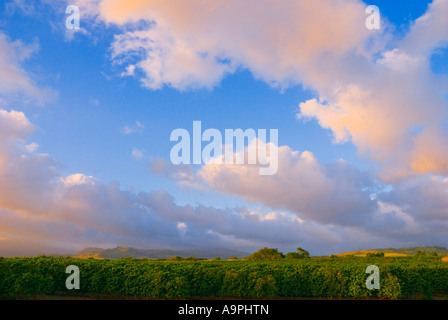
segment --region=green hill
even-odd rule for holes
[[[385,253],[385,256],[402,256],[415,255],[416,252],[419,251],[427,253],[436,253],[442,255],[448,255],[448,248],[441,246],[422,246],[418,247],[396,248],[382,248],[366,250],[361,250],[349,252],[345,252],[336,254],[336,255],[341,256],[353,255],[358,256],[364,256],[368,253],[374,253],[381,252]]]
[[[378,249],[374,249],[383,252],[388,252],[401,253],[409,255],[414,255],[417,251],[421,251],[427,253],[433,253],[433,252],[444,255],[448,255],[448,248],[446,248],[442,246],[420,246],[422,247],[418,247],[398,248],[399,249],[392,248]]]

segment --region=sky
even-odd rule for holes
[[[228,248],[250,252],[266,246],[288,252],[302,246],[315,256],[362,249],[432,245],[448,246],[448,19],[448,0],[416,1],[304,0],[259,1],[141,0],[4,0],[0,5],[0,255],[9,256],[75,252],[89,246],[105,247],[130,246],[141,248]],[[193,121],[201,121],[202,129],[216,129],[224,135],[226,129],[278,129],[278,144],[269,144],[278,154],[278,170],[272,175],[259,175],[260,164],[173,164],[169,155],[176,142],[169,139],[174,129],[193,130]],[[380,10],[380,29],[366,28],[366,6],[375,4]],[[80,29],[68,29],[66,8],[71,5],[79,7]],[[254,147],[248,142],[244,149],[232,151],[234,157],[242,157]]]

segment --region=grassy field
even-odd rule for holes
[[[308,259],[251,261],[247,260],[221,261],[160,261],[124,259],[110,260],[41,257],[31,258],[0,258],[0,295],[4,298],[22,298],[27,296],[56,297],[111,298],[186,299],[193,298],[208,299],[231,298],[305,299],[393,299],[445,297],[448,292],[448,262],[442,261],[442,257],[397,257],[371,258],[348,255]],[[68,290],[65,285],[68,275],[64,272],[68,265],[77,265],[80,270],[80,290]],[[380,270],[380,289],[367,290],[366,285],[366,268],[370,265],[377,265]]]
[[[380,251],[372,250],[360,250],[362,251],[357,251],[347,252],[336,254],[336,256],[345,257],[343,256],[348,256],[365,257],[369,253],[377,253]],[[411,256],[411,255],[403,253],[391,252],[386,252],[384,253],[385,257],[406,257]]]

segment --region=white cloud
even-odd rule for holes
[[[66,177],[61,178],[62,183],[67,187],[89,184],[93,184],[95,183],[95,179],[91,176],[87,176],[83,174],[77,173],[79,174],[73,174]]]
[[[232,71],[235,68],[228,64],[216,63],[216,57],[208,54],[201,54],[193,49],[189,48],[187,44],[178,39],[170,38],[170,35],[158,28],[142,31],[132,31],[121,35],[117,35],[112,46],[113,53],[112,57],[121,64],[125,64],[130,56],[139,56],[143,49],[144,58],[136,64],[131,64],[126,66],[126,71],[121,75],[134,75],[136,69],[143,71],[146,76],[141,79],[143,86],[152,89],[160,89],[166,84],[179,89],[200,88],[209,88],[217,84],[223,77],[225,73]]]
[[[132,125],[127,125],[122,128],[121,131],[123,134],[127,135],[135,133],[142,133],[144,130],[144,125],[142,124],[138,121],[136,121],[136,123]]]
[[[78,35],[81,34],[90,37],[92,37],[91,33],[86,30],[86,29],[81,27],[81,28],[78,29],[74,28],[72,29],[64,28],[64,39],[67,41],[72,41],[75,37],[78,33]]]
[[[36,143],[33,142],[25,146],[25,150],[29,152],[30,153],[32,153],[36,151],[39,147],[40,146]]]
[[[90,97],[89,99],[89,103],[93,105],[98,106],[101,104],[99,100],[96,98]]]
[[[26,14],[26,15],[30,15],[34,13],[36,9],[34,1],[26,0],[28,1],[22,0],[12,0],[5,3],[5,8],[7,13],[13,13],[17,10],[19,10]]]
[[[186,233],[188,229],[186,223],[182,222],[178,222],[180,223],[177,223],[177,227],[179,231],[182,235],[186,235],[184,234]]]
[[[134,160],[138,161],[142,159],[143,157],[143,151],[136,148],[134,148],[131,155]]]
[[[8,102],[13,101],[27,102],[32,101],[42,104],[55,98],[57,94],[53,90],[46,88],[41,88],[37,86],[32,78],[21,66],[24,60],[29,59],[35,52],[39,50],[39,46],[37,42],[30,44],[25,44],[20,41],[11,41],[4,33],[0,32],[0,96],[3,96]]]
[[[446,31],[448,28],[448,23],[446,16],[448,13],[448,2],[445,0],[434,0],[430,3],[426,13],[415,21],[411,28],[409,33],[405,38],[400,45],[407,51],[411,52],[414,55],[421,55],[426,56],[432,53],[435,48],[446,46],[448,43],[448,35]]]
[[[28,119],[23,112],[13,110],[9,111],[0,108],[0,142],[5,143],[7,138],[15,140],[23,140],[27,138],[31,133],[34,129],[34,127]]]
[[[371,33],[364,27],[365,13],[365,6],[362,2],[345,0],[333,1],[320,0],[311,2],[307,1],[285,0],[280,4],[269,1],[217,1],[206,3],[196,0],[187,2],[181,1],[172,1],[168,3],[139,0],[127,1],[91,1],[84,6],[88,12],[95,12],[98,19],[109,24],[116,24],[124,28],[124,32],[116,36],[112,48],[114,61],[124,65],[127,74],[134,74],[137,68],[144,75],[141,79],[144,86],[153,89],[158,89],[166,85],[182,90],[193,88],[212,88],[228,73],[233,73],[239,68],[247,68],[258,78],[274,85],[286,86],[301,83],[302,69],[311,63],[319,63],[324,53],[331,52],[337,54],[362,49],[363,43]],[[142,20],[147,21],[146,28],[136,31],[135,25]]]

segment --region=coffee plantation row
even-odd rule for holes
[[[438,257],[429,257],[421,258],[413,257],[381,258],[333,257],[286,260],[254,261],[245,260],[227,261],[162,261],[122,259],[118,260],[109,260],[39,257],[33,258],[0,258],[0,298],[14,298],[21,295],[80,296],[98,297],[113,296],[162,299],[207,298],[378,298],[383,299],[412,298],[429,298],[434,295],[448,294],[448,263],[443,261]],[[366,285],[366,268],[370,265],[377,265],[380,271],[380,289],[367,290]],[[64,272],[69,265],[76,265],[80,271],[80,290],[67,290],[66,280],[69,275]]]

